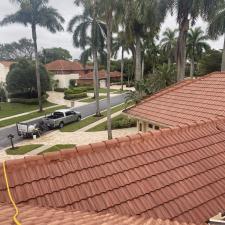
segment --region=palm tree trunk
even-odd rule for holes
[[[188,16],[186,16],[181,23],[180,26],[179,30],[180,30],[178,39],[177,44],[176,58],[177,62],[177,81],[179,81],[183,80],[185,76],[186,58],[186,45],[187,35],[189,27],[189,21]]]
[[[93,79],[94,83],[94,92],[96,103],[96,116],[99,117],[101,116],[100,110],[99,99],[99,85],[98,68],[98,64],[97,53],[97,49],[95,48],[93,49],[93,53],[94,69]]]
[[[108,15],[106,26],[107,28],[107,41],[106,39],[107,45],[107,125],[108,139],[111,140],[112,138],[112,128],[111,111],[111,107],[110,90],[110,79],[111,55],[111,48],[112,30],[112,19],[113,21],[112,14],[112,10],[109,10]]]
[[[123,81],[124,69],[124,50],[122,46],[122,51],[121,64],[121,89],[123,92],[123,87],[124,79]]]
[[[136,60],[135,75],[135,79],[136,81],[140,81],[141,79],[141,71],[142,73],[141,68],[141,40],[140,36],[137,35],[136,38]]]
[[[193,78],[194,74],[194,66],[195,68],[194,56],[191,57],[190,70],[190,77]]]
[[[225,33],[224,35],[224,40],[223,53],[222,58],[221,71],[224,72],[225,70]]]
[[[144,59],[143,57],[142,64],[142,72],[141,79],[144,79],[144,74],[145,64]]]
[[[32,35],[34,46],[35,57],[36,73],[37,87],[38,95],[39,107],[39,111],[41,112],[43,111],[42,100],[41,82],[40,79],[39,62],[39,61],[37,45],[37,41],[36,26],[35,24],[32,24]]]

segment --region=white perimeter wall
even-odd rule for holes
[[[58,80],[59,81],[58,86],[60,88],[68,88],[69,86],[70,79],[71,80],[73,79],[78,80],[79,78],[79,74],[55,74],[53,77],[54,80]]]
[[[5,67],[4,65],[0,63],[0,82],[4,82],[5,84],[6,80],[6,77],[9,71],[9,68]]]

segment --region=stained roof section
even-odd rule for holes
[[[189,223],[201,224],[225,208],[225,119],[211,122],[194,124],[186,126],[164,129],[160,131],[146,133],[78,147],[74,149],[17,160],[7,161],[7,168],[10,187],[13,197],[17,204],[30,204],[34,206],[56,208],[64,210],[86,211],[106,214],[110,213],[131,216],[136,216]],[[1,165],[0,166],[0,202],[5,203],[9,202],[3,177]]]
[[[206,121],[217,118],[219,116],[225,116],[225,72],[216,72],[194,80],[187,80],[182,82],[163,90],[158,93],[147,98],[137,105],[125,111],[129,115],[133,116],[140,119],[164,126],[174,126],[193,123],[195,121]]]
[[[93,80],[93,72],[91,72],[87,74],[82,74],[80,77],[80,79],[85,80]],[[116,78],[121,77],[121,73],[117,71],[112,71],[114,72],[110,72],[110,77],[112,78]],[[104,70],[100,70],[98,74],[99,75],[99,79],[105,79],[107,78],[106,71]]]
[[[73,61],[72,63],[72,61],[64,60],[56,60],[50,63],[45,65],[46,69],[50,71],[76,71],[89,70],[93,68],[89,66],[86,66],[85,69],[81,63],[77,61]]]

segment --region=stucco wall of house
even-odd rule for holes
[[[0,82],[4,82],[5,84],[6,80],[6,77],[9,71],[9,68],[4,66],[4,65],[0,63]]]
[[[53,78],[56,82],[58,79],[58,87],[61,88],[68,88],[70,84],[70,80],[75,79],[73,80],[78,80],[79,78],[79,74],[55,74],[54,76],[53,74]]]

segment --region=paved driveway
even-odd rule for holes
[[[16,127],[14,124],[13,126],[6,128],[0,128],[0,150],[10,145],[10,143],[7,137],[9,133],[15,135],[15,137],[14,142],[17,143],[23,140],[17,135],[17,132]],[[73,108],[77,111],[80,111],[82,115],[82,118],[84,118],[94,114],[96,109],[95,102],[82,106],[77,107]],[[121,94],[123,95],[118,95],[116,96],[111,98],[111,105],[112,107],[120,104],[124,102],[125,100],[124,98],[126,94]],[[107,107],[107,102],[106,100],[102,100],[101,102],[100,100],[100,107],[101,111],[106,109]],[[38,122],[38,119],[30,121],[33,123]]]

